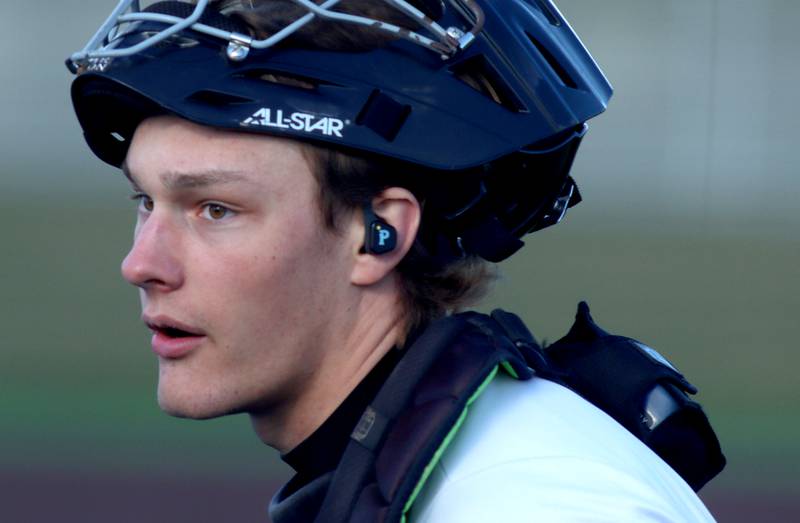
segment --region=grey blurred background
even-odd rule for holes
[[[795,209],[800,190],[797,138],[800,43],[800,3],[788,0],[562,0],[557,3],[613,83],[616,91],[607,113],[593,121],[573,170],[585,200],[560,225],[528,237],[526,250],[501,266],[503,277],[483,307],[501,306],[520,312],[538,336],[554,341],[569,329],[577,300],[587,299],[598,322],[608,330],[641,339],[668,356],[701,391],[699,396],[718,431],[730,466],[701,493],[721,521],[789,521],[799,515],[800,395],[797,341],[800,283],[800,219]],[[134,213],[123,177],[91,156],[83,141],[68,100],[69,75],[62,61],[82,45],[115,5],[113,1],[89,0],[81,3],[7,2],[0,3],[0,156],[0,293],[0,521],[263,521],[270,492],[288,473],[272,451],[258,442],[244,416],[199,423],[168,418],[155,407],[155,364],[144,329],[139,325],[137,295],[122,282],[117,269],[131,238]]]

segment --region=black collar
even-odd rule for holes
[[[323,424],[312,434],[292,450],[282,455],[281,459],[293,468],[297,473],[290,483],[297,487],[302,486],[325,473],[335,469],[349,441],[351,433],[366,408],[374,398],[402,355],[402,350],[393,347]]]

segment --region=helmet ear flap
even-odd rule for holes
[[[472,179],[467,172],[458,181],[458,191],[451,184],[436,188],[427,208],[437,209],[435,219],[421,227],[421,236],[428,254],[436,258],[441,266],[468,255],[476,255],[488,261],[497,263],[508,258],[524,246],[523,237],[527,234],[560,223],[568,209],[581,202],[581,196],[574,180],[568,174],[579,145],[586,131],[585,124],[561,134],[552,142],[540,143],[486,165]]]
[[[72,90],[73,103],[80,123],[84,131],[84,136],[91,150],[104,162],[119,168],[125,159],[130,142],[139,123],[148,117],[166,114],[165,110],[143,96],[103,78],[92,75],[86,75],[78,78],[73,85]]]

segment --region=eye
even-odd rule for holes
[[[220,204],[214,203],[208,203],[203,206],[202,216],[207,219],[213,221],[219,221],[232,216],[236,213],[228,208]]]
[[[152,212],[154,207],[154,203],[152,199],[147,195],[143,193],[134,193],[131,197],[131,199],[138,202],[137,206],[140,211],[145,212]]]

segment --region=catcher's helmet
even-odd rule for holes
[[[72,86],[72,101],[90,147],[101,160],[120,166],[136,127],[145,117],[166,113],[218,128],[283,136],[386,157],[441,173],[451,186],[431,197],[426,212],[435,214],[437,244],[432,247],[441,259],[474,253],[494,262],[506,258],[522,246],[520,236],[557,222],[580,198],[568,172],[588,119],[603,111],[611,94],[611,86],[556,8],[547,0],[417,0],[418,9],[404,0],[382,0],[418,24],[415,30],[336,10],[339,0],[290,0],[307,10],[303,16],[267,38],[257,39],[242,22],[215,9],[216,3],[164,1],[142,8],[138,0],[122,0],[88,45],[67,60],[68,67],[78,75]],[[368,25],[393,37],[387,45],[358,53],[276,45],[314,18],[330,23]],[[294,86],[268,80],[277,77],[298,79]],[[468,78],[478,78],[484,88],[478,89]]]

